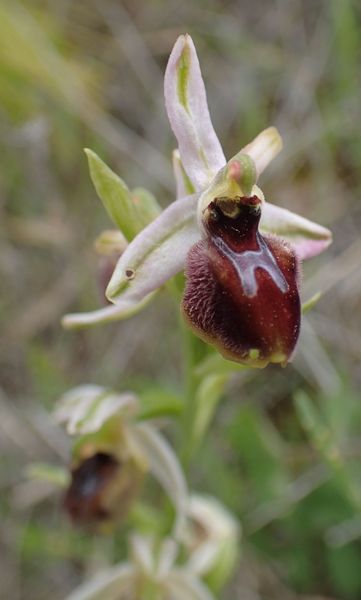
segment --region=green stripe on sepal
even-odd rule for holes
[[[177,77],[177,93],[179,101],[186,111],[188,112],[188,101],[187,97],[189,76],[190,68],[190,50],[186,44],[180,57],[178,62]]]

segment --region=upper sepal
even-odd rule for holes
[[[164,85],[166,109],[171,126],[178,142],[179,151],[184,168],[196,191],[204,189],[209,183],[226,161],[219,141],[212,124],[209,113],[205,88],[203,81],[196,51],[191,37],[187,34],[179,37],[171,53],[166,70]]]

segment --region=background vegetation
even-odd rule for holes
[[[304,298],[324,289],[323,298],[305,320],[302,337],[293,365],[284,370],[276,367],[234,375],[217,412],[216,419],[191,468],[194,489],[215,494],[238,515],[243,526],[242,555],[238,571],[224,598],[255,599],[334,598],[357,599],[361,597],[361,388],[361,243],[359,235],[361,174],[360,93],[361,6],[356,0],[228,1],[126,0],[2,0],[0,7],[0,263],[2,332],[0,342],[0,565],[1,597],[13,600],[62,599],[90,570],[122,555],[124,528],[112,539],[101,539],[76,531],[61,512],[61,498],[47,485],[27,480],[24,469],[29,462],[43,460],[65,465],[69,458],[68,441],[49,416],[57,396],[70,387],[85,382],[157,394],[160,388],[177,392],[182,377],[176,312],[165,293],[138,316],[119,324],[72,333],[62,331],[59,321],[65,311],[96,309],[101,300],[98,283],[100,263],[93,248],[93,238],[109,224],[89,180],[83,146],[91,147],[133,187],[141,185],[150,189],[164,206],[174,197],[170,158],[174,143],[163,105],[162,77],[168,55],[178,34],[187,31],[196,40],[215,126],[229,157],[267,125],[275,124],[284,136],[285,149],[261,182],[267,197],[333,229],[335,241],[331,249],[304,268]]]

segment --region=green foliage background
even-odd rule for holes
[[[142,394],[145,405],[167,393],[176,397],[182,380],[177,312],[165,292],[141,314],[119,324],[72,333],[62,331],[59,318],[67,311],[89,310],[101,305],[98,283],[100,264],[92,245],[94,236],[110,224],[92,188],[82,147],[92,147],[131,187],[144,186],[151,190],[164,207],[174,196],[170,157],[174,144],[164,111],[162,79],[167,57],[178,34],[188,30],[196,42],[215,126],[229,157],[267,125],[276,124],[284,138],[285,150],[263,178],[262,186],[268,198],[334,229],[334,247],[304,267],[304,300],[319,290],[326,290],[321,300],[305,320],[302,339],[291,367],[236,373],[228,384],[210,431],[199,446],[190,470],[194,489],[215,494],[238,515],[243,527],[242,556],[238,572],[223,598],[341,598],[356,600],[361,597],[361,406],[359,389],[361,381],[361,242],[359,237],[361,172],[360,93],[361,6],[357,0],[238,1],[116,0],[2,0],[0,7],[0,313],[2,332],[0,343],[0,576],[2,597],[13,600],[60,599],[82,579],[89,568],[123,556],[124,527],[113,539],[100,539],[75,531],[61,512],[61,500],[51,486],[27,480],[25,469],[29,462],[43,460],[63,465],[69,458],[68,441],[48,415],[58,395],[70,387],[88,381],[121,389],[133,388]],[[205,402],[216,386],[222,387],[224,363],[204,362],[204,347],[195,343],[208,386],[198,390],[197,402]]]

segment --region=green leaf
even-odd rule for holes
[[[132,240],[139,231],[143,228],[143,224],[139,220],[139,214],[137,208],[132,199],[131,193],[125,182],[108,167],[94,152],[89,149],[84,149],[88,160],[91,178],[99,197],[102,201],[104,206],[110,217],[124,235],[128,241]]]
[[[196,392],[195,399],[195,411],[192,426],[192,440],[194,445],[199,445],[211,421],[216,409],[218,403],[223,393],[228,376],[224,374],[211,374],[202,380]]]
[[[155,388],[151,389],[148,389],[139,396],[140,408],[138,418],[140,420],[144,420],[164,416],[178,416],[182,410],[182,401],[176,394],[160,388]]]
[[[33,479],[45,481],[61,488],[65,488],[69,482],[69,474],[65,468],[45,463],[34,463],[29,465],[26,471],[27,477]]]
[[[247,501],[267,502],[284,494],[285,487],[288,481],[287,471],[285,467],[284,459],[286,448],[282,439],[278,432],[260,410],[250,405],[240,407],[238,414],[234,415],[229,431],[229,439],[231,447],[241,462],[246,479],[251,482],[251,491],[252,497]]]
[[[341,548],[333,549],[326,554],[326,558],[329,566],[330,575],[335,591],[340,597],[355,598],[360,598],[361,594],[361,581],[359,568],[361,556],[359,548],[355,543]]]
[[[353,508],[358,511],[361,509],[361,491],[358,481],[354,478],[350,463],[346,461],[338,444],[336,432],[328,426],[323,416],[305,392],[300,389],[295,396],[295,405],[301,423],[308,434],[311,442],[320,455],[329,467],[334,475],[335,481],[340,490],[348,500]]]
[[[22,559],[29,559],[40,558],[45,563],[59,559],[66,560],[72,559],[85,560],[89,555],[91,551],[90,540],[81,533],[58,527],[55,529],[44,528],[35,523],[29,522],[27,526],[20,530],[17,543]]]

